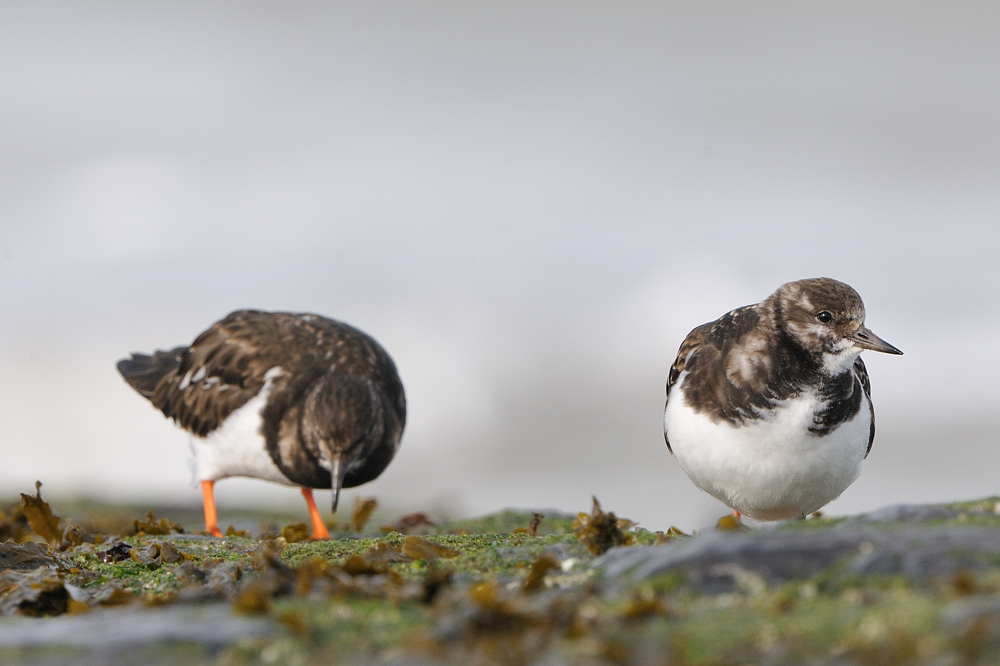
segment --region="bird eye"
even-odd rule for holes
[[[833,317],[831,313],[827,311],[821,311],[815,316],[819,321],[823,323],[828,323],[832,321]]]

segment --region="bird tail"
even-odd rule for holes
[[[151,355],[134,353],[128,358],[119,360],[116,367],[127,383],[143,396],[148,399],[152,399],[156,386],[162,378],[180,366],[183,355],[187,350],[187,346],[180,346],[168,351],[157,350]]]

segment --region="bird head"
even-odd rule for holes
[[[865,326],[865,307],[859,294],[847,284],[828,278],[814,278],[783,284],[769,299],[775,314],[777,327],[788,334],[801,348],[819,359],[824,369],[834,375],[849,369],[861,351],[869,350],[898,355],[901,351],[876,335]]]
[[[373,447],[382,437],[382,404],[371,381],[364,377],[329,372],[316,383],[307,396],[301,416],[300,431],[304,445],[331,475],[332,511],[336,512],[341,488],[346,474],[356,466],[363,463]]]

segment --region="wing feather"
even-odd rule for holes
[[[155,406],[185,429],[199,436],[204,436],[219,426],[231,414],[244,405],[262,389],[269,380],[268,371],[280,366],[285,372],[277,377],[269,376],[274,383],[269,408],[282,412],[322,375],[331,370],[368,377],[393,389],[394,407],[401,415],[405,415],[405,403],[394,365],[381,347],[367,335],[344,323],[316,315],[242,310],[233,312],[200,334],[182,356],[179,366],[156,384],[151,400]]]
[[[869,376],[865,365],[860,355],[855,362],[853,368],[854,373],[861,385],[868,401],[870,413],[870,434],[865,456],[866,459],[872,448],[875,436],[876,429],[875,424],[875,416],[873,404],[871,400],[871,388]]]
[[[152,398],[153,405],[183,428],[199,436],[204,436],[219,426],[230,414],[244,405],[264,387],[267,370],[280,364],[270,345],[259,343],[264,338],[258,333],[252,334],[248,326],[251,319],[237,312],[216,323],[196,338],[184,355],[178,368],[157,385]]]
[[[682,343],[668,374],[666,389],[667,396],[665,406],[669,405],[671,390],[678,380],[682,372],[689,369],[688,366],[696,356],[703,371],[711,370],[705,365],[719,365],[731,345],[740,341],[758,325],[759,317],[757,305],[748,305],[733,310],[714,321],[702,325],[692,330]],[[664,437],[668,450],[672,451],[664,424]]]
[[[664,411],[669,403],[671,390],[678,380],[685,367],[687,361],[691,354],[706,344],[707,336],[714,322],[697,327],[691,331],[683,341],[668,374],[666,385],[666,397]],[[664,439],[668,450],[672,454],[672,450],[664,423]]]

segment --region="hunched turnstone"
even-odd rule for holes
[[[875,423],[868,375],[860,354],[864,349],[893,354],[903,353],[865,328],[865,305],[853,287],[827,277],[786,283],[760,304],[738,308],[691,331],[683,342],[668,375],[664,427],[667,446],[694,484],[739,513],[764,522],[806,516],[835,499],[857,478],[874,441]]]
[[[301,487],[313,525],[313,539],[330,537],[313,498],[312,488],[333,488],[332,509],[336,511],[341,488],[358,486],[377,477],[387,466],[397,451],[405,424],[406,406],[403,387],[392,359],[374,339],[351,326],[319,315],[243,310],[233,312],[204,331],[189,345],[147,355],[135,353],[117,363],[118,370],[131,386],[179,426],[192,434],[195,479],[201,482],[207,532],[220,537],[213,490],[215,480],[241,475]]]

